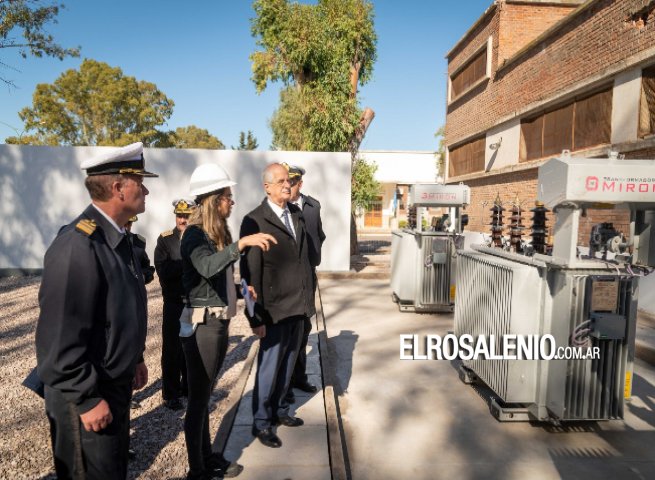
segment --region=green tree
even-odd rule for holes
[[[375,180],[375,173],[377,170],[377,165],[374,163],[369,163],[358,156],[355,161],[354,167],[352,171],[351,199],[352,205],[352,210],[356,211],[360,209],[367,210],[380,193],[380,183]]]
[[[369,82],[376,57],[377,36],[374,29],[372,4],[366,0],[318,0],[315,5],[291,3],[287,0],[256,0],[253,4],[256,16],[252,21],[251,31],[260,49],[251,55],[253,75],[252,79],[258,92],[263,91],[269,82],[281,81],[285,86],[280,93],[280,104],[270,122],[273,135],[272,148],[287,150],[334,151],[350,151],[351,157],[353,196],[351,205],[367,205],[366,199],[378,193],[379,186],[375,186],[372,167],[358,157],[357,150],[374,115],[371,109],[360,109],[357,99],[358,86]],[[357,253],[355,219],[351,214],[351,253]]]
[[[28,54],[37,57],[50,56],[61,60],[67,56],[79,57],[79,48],[64,48],[54,42],[53,37],[44,30],[47,23],[56,23],[56,18],[63,5],[56,2],[42,2],[38,0],[0,0],[0,49],[17,49],[20,56],[26,58]],[[0,66],[13,69],[6,61],[0,60]],[[0,76],[0,80],[9,85],[13,85],[12,81]]]
[[[78,70],[70,69],[58,77],[53,84],[38,84],[33,95],[33,106],[22,109],[18,116],[24,121],[26,135],[19,138],[13,137],[7,138],[7,143],[26,143],[42,145],[126,145],[140,140],[147,146],[153,145],[166,146],[170,133],[157,130],[172,115],[174,102],[158,89],[155,84],[124,75],[121,69],[102,62],[85,59]]]
[[[177,128],[174,132],[170,132],[169,137],[169,143],[171,147],[176,148],[220,149],[224,149],[225,145],[215,136],[211,134],[208,130],[200,128],[194,125]]]
[[[438,148],[436,154],[437,175],[445,176],[445,143],[445,126],[443,125],[435,132],[435,136],[438,140]]]
[[[239,137],[239,143],[237,147],[232,147],[233,150],[256,150],[259,145],[256,138],[249,129],[247,134],[243,131],[240,132]]]
[[[370,79],[376,56],[376,36],[373,26],[373,7],[367,0],[320,0],[314,5],[291,3],[287,0],[255,0],[254,7],[256,16],[252,21],[252,33],[256,38],[259,49],[251,55],[254,82],[258,92],[263,91],[269,82],[281,81],[285,86],[280,95],[280,105],[270,122],[273,133],[273,147],[287,150],[350,151],[358,147],[359,142],[352,143],[357,136],[362,114],[356,99],[357,87]]]

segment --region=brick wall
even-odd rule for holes
[[[480,178],[466,182],[471,189],[471,203],[464,212],[469,215],[469,226],[465,229],[490,234],[491,208],[498,195],[506,208],[504,224],[509,225],[509,211],[518,194],[524,213],[522,224],[526,227],[524,239],[531,242],[530,231],[532,214],[529,210],[534,208],[536,197],[538,168],[517,172]],[[585,217],[581,217],[578,235],[578,244],[588,246],[591,230],[594,225],[605,222],[610,222],[614,224],[614,228],[624,233],[627,237],[629,233],[629,210],[616,208],[611,210],[588,209]],[[547,226],[552,229],[556,218],[552,212],[547,215]]]
[[[651,160],[655,159],[655,148],[648,148],[637,151],[631,152],[625,152],[625,159],[647,159]]]
[[[508,3],[501,5],[499,12],[499,22],[498,63],[502,64],[504,60],[509,58],[556,23],[578,7],[574,5],[534,4],[518,4]]]
[[[508,36],[516,40],[508,46],[503,46],[503,55],[517,47],[519,38],[526,38],[535,32],[520,32],[521,27],[511,23],[521,23],[520,17],[530,17],[528,11],[547,7],[532,5],[518,5],[502,3],[470,34],[468,43],[464,43],[450,54],[449,74],[456,70],[489,35],[493,35],[492,78],[469,94],[450,104],[447,109],[445,139],[448,146],[478,133],[485,132],[499,119],[506,117],[532,103],[543,100],[564,91],[584,78],[600,74],[609,66],[618,64],[626,59],[655,45],[655,0],[598,0],[564,26],[555,34],[524,52],[519,60],[498,71],[499,41]],[[513,28],[519,29],[516,34],[506,33]],[[507,25],[500,23],[503,19],[507,21]]]
[[[491,214],[490,210],[497,196],[499,196],[505,208],[511,208],[511,204],[518,196],[523,208],[528,210],[534,207],[534,203],[536,199],[537,183],[537,168],[533,169],[481,178],[465,182],[471,189],[471,202],[464,213],[469,214],[469,225],[466,230],[490,233]],[[523,223],[526,227],[530,224],[531,213],[527,212]]]

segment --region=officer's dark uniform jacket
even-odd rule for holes
[[[147,298],[140,266],[134,257],[128,237],[120,234],[91,204],[77,219],[60,231],[45,255],[43,276],[39,294],[40,313],[36,333],[36,350],[39,376],[47,386],[59,390],[67,400],[75,404],[80,414],[92,409],[103,397],[102,392],[115,383],[131,382],[134,376],[136,365],[143,361],[147,323]]]
[[[319,200],[307,195],[302,195],[302,212],[305,222],[309,251],[309,257],[311,266],[315,268],[321,263],[321,249],[326,236],[322,228],[322,223],[320,214],[321,206]]]
[[[177,303],[183,302],[184,292],[182,281],[183,263],[180,251],[180,242],[181,232],[176,226],[174,229],[163,233],[158,237],[154,255],[154,263],[162,290],[162,295],[165,300]]]
[[[144,277],[144,282],[146,285],[154,280],[155,267],[151,266],[150,260],[146,251],[146,241],[144,237],[138,234],[130,233],[134,250],[135,257],[140,264],[142,273]]]
[[[228,302],[227,290],[228,286],[239,291],[232,278],[228,279],[225,270],[230,264],[236,262],[240,256],[237,241],[220,250],[217,249],[215,244],[199,226],[191,225],[186,228],[181,241],[181,255],[183,262],[183,274],[182,279],[187,305],[195,307],[227,306]]]
[[[240,233],[241,237],[260,232],[270,234],[277,240],[277,244],[271,243],[269,251],[264,251],[259,248],[248,248],[247,253],[242,258],[240,265],[241,276],[254,288],[257,294],[254,317],[248,319],[252,328],[265,324],[275,324],[289,317],[302,316],[310,317],[315,314],[313,286],[311,284],[312,273],[309,259],[308,244],[303,215],[299,208],[294,204],[288,204],[296,236],[296,241],[280,219],[268,204],[268,200],[264,199],[262,203],[243,219]]]

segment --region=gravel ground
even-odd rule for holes
[[[41,277],[12,277],[0,279],[0,310],[2,314],[0,325],[0,479],[55,479],[49,436],[49,429],[42,399],[22,386],[21,382],[35,365],[34,333],[38,316],[38,291]],[[186,475],[187,463],[183,431],[184,411],[174,413],[161,405],[161,368],[160,364],[162,299],[159,284],[157,279],[148,286],[149,309],[149,324],[145,359],[149,370],[149,384],[134,396],[140,403],[140,408],[132,410],[131,445],[136,451],[138,457],[129,464],[128,479],[161,479],[182,478]],[[213,393],[210,420],[211,431],[213,436],[226,412],[227,399],[240,374],[249,350],[255,339],[244,316],[241,312],[231,323],[229,350],[217,385]],[[244,311],[241,305],[237,311]]]

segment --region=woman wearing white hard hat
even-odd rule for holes
[[[203,164],[196,168],[191,177],[190,186],[190,195],[195,197],[198,206],[190,218],[181,240],[181,253],[183,264],[183,281],[186,307],[180,319],[181,325],[180,333],[187,366],[188,400],[184,428],[189,464],[187,479],[210,479],[236,476],[244,469],[240,464],[226,460],[220,452],[212,453],[209,426],[208,404],[212,387],[220,370],[227,351],[230,319],[235,315],[238,287],[234,282],[233,264],[246,247],[257,247],[267,251],[271,242],[278,243],[271,235],[261,233],[245,237],[233,242],[227,223],[233,204],[231,187],[236,184],[221,166],[214,164]],[[252,296],[257,296],[250,286]]]

